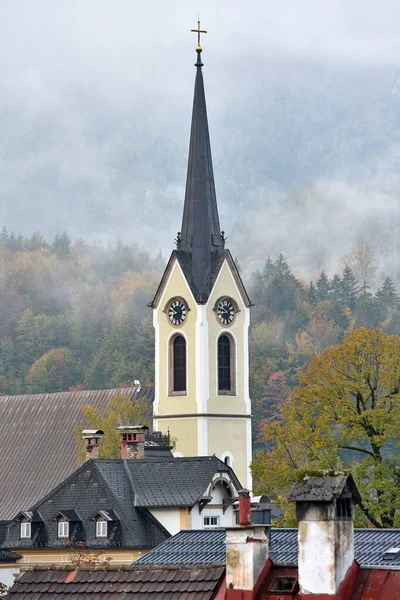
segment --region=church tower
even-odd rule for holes
[[[215,455],[233,467],[243,486],[251,489],[251,477],[249,467],[251,460],[251,405],[249,396],[248,353],[248,332],[251,304],[231,254],[225,246],[225,237],[220,228],[214,181],[203,78],[200,39],[200,23],[198,23],[198,37],[196,71],[186,188],[181,231],[177,234],[176,244],[152,303],[155,332],[155,374],[156,392],[154,408],[154,429],[167,433],[168,429],[175,443],[177,456],[202,456]]]

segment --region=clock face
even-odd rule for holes
[[[235,315],[235,310],[233,304],[228,298],[224,298],[219,301],[217,306],[216,311],[217,318],[220,323],[224,325],[229,325],[233,322]]]
[[[187,313],[187,309],[186,308],[185,303],[180,300],[174,300],[169,304],[167,312],[170,323],[176,326],[181,325],[184,321],[186,317]]]

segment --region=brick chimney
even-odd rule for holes
[[[117,428],[120,434],[120,443],[121,459],[137,459],[144,458],[144,452],[146,432],[149,428],[146,426],[121,426]]]
[[[354,524],[353,520],[354,504],[358,503],[361,499],[351,475],[347,474],[339,474],[330,476],[306,476],[302,482],[295,484],[290,499],[296,503],[296,515],[298,522],[298,541],[299,549],[298,563],[300,594],[324,594],[334,596],[338,591],[354,561]]]
[[[99,459],[99,447],[100,441],[104,436],[104,431],[100,430],[82,430],[82,439],[84,440],[86,452],[86,462],[90,459]]]
[[[226,578],[227,598],[229,598],[229,590],[238,590],[251,592],[251,597],[260,575],[266,564],[269,555],[267,529],[265,525],[251,525],[250,496],[248,490],[239,490],[239,511],[240,525],[237,527],[226,528]]]

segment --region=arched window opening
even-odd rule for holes
[[[231,466],[231,460],[229,456],[225,456],[224,461],[224,462],[227,466]]]
[[[226,335],[221,335],[218,340],[218,387],[219,391],[229,391],[231,388],[231,346],[229,337]]]
[[[230,335],[223,334],[218,339],[218,392],[224,394],[235,394],[235,379],[234,374],[235,352],[234,342]]]
[[[172,379],[173,377],[172,386],[172,392],[182,392],[186,391],[186,341],[184,337],[179,335],[174,337],[172,345],[173,349]]]

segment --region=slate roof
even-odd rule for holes
[[[126,461],[118,460],[106,461],[100,460],[89,460],[61,484],[31,508],[41,516],[42,521],[32,523],[32,539],[20,539],[19,531],[20,523],[16,519],[9,529],[9,536],[3,544],[4,548],[23,549],[40,547],[65,548],[83,541],[86,548],[152,548],[167,539],[170,535],[146,508],[135,508],[135,496],[133,486],[125,465]],[[95,512],[101,510],[114,517],[108,524],[108,538],[96,538],[95,531],[96,525],[93,519]],[[65,515],[70,522],[70,539],[58,538],[56,516]],[[103,476],[102,463],[108,463],[107,477]]]
[[[15,562],[19,559],[23,556],[19,554],[14,552],[3,549],[0,548],[0,562]]]
[[[6,520],[8,521],[0,521],[0,544],[3,542],[6,536],[7,532],[7,528],[10,522],[10,521]]]
[[[160,460],[147,459],[131,460],[126,463],[130,473],[135,491],[135,507],[169,507],[178,506],[193,507],[204,492],[217,472],[228,473],[235,484],[236,489],[241,489],[241,485],[232,469],[216,457],[195,457],[164,459]]]
[[[114,459],[103,459],[89,460],[46,496],[23,512],[24,516],[32,514],[32,539],[20,539],[20,511],[15,518],[3,547],[15,549],[42,547],[63,548],[70,546],[70,542],[75,543],[83,541],[88,548],[118,547],[141,548],[152,548],[169,537],[168,533],[147,509],[158,507],[193,507],[203,495],[216,474],[227,472],[236,489],[242,488],[231,468],[214,456],[208,457],[174,458],[153,459],[149,458],[128,460]],[[93,517],[99,511],[105,511],[111,515],[118,515],[118,520],[110,519],[108,538],[96,538]],[[57,537],[57,518],[62,515],[70,521],[70,540]]]
[[[138,597],[149,600],[175,600],[180,597],[189,600],[211,600],[217,591],[224,576],[224,567],[208,567],[206,568],[171,568],[143,569],[130,567],[82,568],[52,568],[38,567],[22,573],[11,588],[7,596],[7,600],[53,600],[58,597],[70,597],[74,600],[92,598],[108,600],[134,600]]]
[[[134,400],[138,397],[146,397],[150,403],[154,398],[154,388],[142,386],[123,389],[69,392],[46,394],[11,396],[0,396],[0,519],[12,519],[16,513],[32,505],[61,482],[79,466],[78,457],[79,446],[76,441],[76,428],[85,425],[82,413],[82,407],[90,403],[97,409],[105,409],[115,394],[122,394]]]
[[[226,558],[225,541],[225,529],[211,529],[209,530],[201,530],[181,531],[136,561],[134,565],[168,565],[172,566],[202,564],[223,564]],[[400,529],[355,529],[355,558],[362,568],[396,568],[400,567],[400,556],[396,556],[392,559],[385,559],[388,550],[395,547],[400,548]],[[270,557],[274,564],[286,566],[297,566],[298,554],[298,529],[272,528],[270,539]]]

